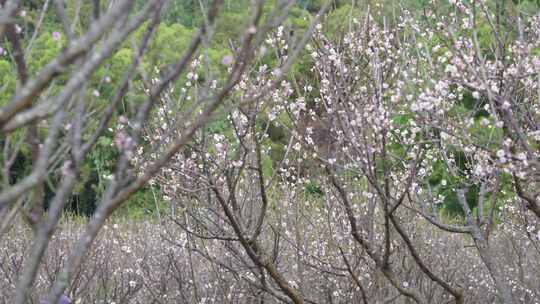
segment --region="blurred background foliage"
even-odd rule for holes
[[[153,67],[164,69],[175,60],[188,45],[192,35],[203,20],[203,7],[210,1],[204,0],[172,0],[164,11],[164,21],[158,28],[143,63],[143,68],[152,78],[160,75]],[[42,24],[38,22],[45,0],[24,0],[22,4],[26,14],[17,16],[17,23],[22,30],[23,47],[31,49],[27,58],[30,76],[35,73],[59,54],[67,42],[53,5],[49,5]],[[105,183],[113,171],[118,154],[113,145],[114,130],[110,130],[99,140],[97,148],[91,153],[83,167],[82,173],[69,207],[70,211],[82,215],[91,215],[96,207],[96,201],[103,192]],[[349,0],[333,0],[331,7],[323,22],[325,34],[338,42],[350,26],[353,19],[358,18],[369,8],[376,18],[393,21],[399,9],[406,8],[414,14],[422,14],[429,2],[425,0],[371,0],[367,1]],[[208,55],[210,69],[214,75],[223,75],[226,69],[221,63],[222,57],[232,54],[230,50],[245,29],[249,14],[250,0],[226,0],[217,22],[213,40],[207,49],[200,51]],[[144,31],[143,27],[95,73],[88,86],[87,99],[99,108],[105,107],[122,75],[131,62],[135,46]],[[258,126],[266,131],[270,137],[264,144],[269,152],[263,161],[265,174],[271,175],[274,165],[282,160],[290,135],[284,127],[263,121]],[[462,212],[453,189],[463,181],[450,177],[441,163],[434,163],[434,173],[429,180],[429,184],[444,197],[442,207],[452,216]],[[0,41],[0,106],[5,105],[16,90],[17,82],[11,49],[7,41]],[[296,36],[306,30],[312,18],[327,0],[298,0],[292,9],[290,17],[284,25],[289,32]],[[157,186],[148,186],[130,199],[122,211],[136,215],[153,214],[166,206],[159,195]],[[92,22],[93,7],[91,1],[66,0],[66,14],[74,20],[73,29],[75,33],[82,33]],[[309,66],[310,56],[306,51],[290,71],[289,79],[298,87],[314,82]],[[9,182],[14,182],[29,172],[30,152],[23,147],[13,165]],[[512,10],[530,14],[538,11],[539,1],[516,0],[504,2],[503,11]],[[485,20],[478,20],[479,26],[478,36],[482,49],[489,55],[493,41],[489,26]],[[144,94],[129,94],[118,109],[118,115],[132,111],[130,104],[140,103]],[[206,126],[206,133],[227,133],[232,131],[224,118]],[[456,113],[475,111],[480,108],[470,96],[466,96],[462,106],[456,109]],[[314,179],[306,185],[305,190],[309,197],[316,197],[324,192]],[[54,191],[58,174],[49,176],[46,188],[48,199]],[[50,93],[53,97],[67,79],[59,76],[55,81]],[[452,156],[462,167],[463,171],[469,170],[466,159],[460,159],[460,151],[454,151]],[[472,187],[467,195],[471,207],[476,207],[474,198],[478,189]],[[486,138],[488,132],[476,123],[473,127],[477,129],[478,139]],[[474,115],[477,120],[484,118],[485,114],[480,111]],[[438,37],[424,42],[428,45],[437,43]],[[276,1],[269,1],[265,11],[269,11]],[[395,144],[394,151],[398,155],[403,148]],[[42,27],[36,36],[32,37],[36,26]],[[137,0],[135,5],[144,6],[145,0]],[[270,55],[263,64],[271,64],[273,59]],[[405,116],[394,118],[408,124]],[[103,11],[110,1],[101,1]],[[141,79],[136,78],[134,86],[141,85]],[[502,136],[491,131],[488,136]],[[46,125],[40,125],[41,130],[46,130]],[[5,138],[0,137],[0,143],[4,143]],[[60,38],[54,36],[60,32]],[[15,133],[19,137],[24,135]]]

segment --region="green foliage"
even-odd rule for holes
[[[130,218],[138,219],[145,218],[149,216],[158,214],[165,211],[169,209],[169,203],[163,200],[158,194],[159,189],[151,186],[147,186],[136,193],[130,197],[122,206],[118,212]]]
[[[53,39],[52,32],[45,32],[37,37],[33,45],[32,49],[28,58],[28,65],[29,73],[32,74],[38,71],[53,59],[59,55],[65,41],[65,37],[62,36],[60,40],[56,41]]]
[[[329,36],[338,37],[342,35],[348,30],[352,23],[354,18],[360,17],[361,13],[358,8],[353,7],[348,4],[340,7],[330,12],[326,18],[325,23],[325,31]]]
[[[213,121],[208,124],[207,125],[205,129],[208,133],[213,134],[222,134],[226,132],[227,131],[232,131],[229,126],[229,122],[227,119],[223,118],[224,119],[217,119]]]
[[[112,82],[116,82],[120,80],[123,75],[123,73],[128,67],[131,63],[133,58],[133,51],[128,48],[122,48],[114,54],[114,55],[110,60],[106,75],[110,77]]]
[[[192,32],[181,24],[178,23],[170,25],[162,24],[156,31],[155,36],[150,45],[144,62],[144,66],[147,71],[152,72],[151,67],[157,66],[161,69],[177,60],[190,43]],[[137,36],[140,38],[145,29],[141,29]]]
[[[485,54],[490,58],[492,59],[493,57],[493,43],[495,38],[493,32],[493,30],[489,23],[485,20],[483,20],[477,27],[477,32],[478,42],[480,46],[480,48],[483,52]]]
[[[77,22],[72,25],[75,33],[79,34],[89,27],[93,19],[93,1],[66,0],[65,11],[68,20],[76,20]],[[54,20],[60,23],[60,20]]]
[[[451,188],[447,188],[441,193],[445,196],[443,207],[445,212],[450,215],[455,216],[464,214],[464,211],[458,199],[457,192]],[[465,196],[470,209],[473,210],[478,204],[478,199],[479,187],[475,185],[470,187],[466,193]]]
[[[317,183],[313,181],[309,181],[305,186],[305,193],[309,196],[321,197],[325,194],[324,193],[321,188]]]
[[[297,3],[298,7],[299,7],[306,10],[311,13],[315,13],[319,11],[325,2],[324,0],[297,0]]]
[[[244,32],[247,25],[248,15],[249,12],[247,10],[243,10],[238,12],[226,12],[219,16],[216,22],[216,33],[214,34],[215,42],[216,44],[226,46],[228,42],[228,39],[232,39],[237,40],[240,35]]]
[[[14,76],[15,71],[9,62],[3,59],[0,59],[0,106],[4,106],[8,102],[9,98],[13,95],[16,85],[16,79]]]
[[[536,0],[512,0],[512,2],[516,5],[516,9],[520,12],[525,15],[531,16],[537,13],[538,9],[540,5],[540,1]]]
[[[201,21],[201,15],[199,1],[197,0],[184,0],[182,1],[171,1],[166,11],[165,18],[168,22],[173,23],[178,23],[190,28],[196,27]]]
[[[274,142],[280,142],[285,143],[287,139],[286,133],[284,127],[277,125],[271,122],[267,128],[267,135],[268,133],[270,139]]]
[[[167,70],[168,66],[178,60],[190,43],[196,27],[203,21],[201,1],[197,0],[171,1],[165,11],[165,22],[159,25],[141,67],[153,78]],[[104,190],[109,177],[113,172],[118,153],[113,144],[113,135],[111,131],[99,139],[97,145],[84,164],[72,198],[70,209],[79,214],[91,214]],[[211,73],[223,75],[227,68],[220,64],[223,57],[231,54],[230,43],[237,45],[251,15],[249,0],[225,0],[216,24],[213,42],[197,54],[208,59],[208,67]],[[118,82],[132,62],[134,44],[139,43],[146,29],[144,25],[97,71],[88,84],[91,89],[99,88],[100,96],[92,96],[90,89],[87,94],[90,102],[95,102],[102,107],[108,103]],[[447,157],[454,159],[460,172],[457,176],[452,176],[442,160],[433,160],[432,173],[426,180],[436,194],[443,195],[443,211],[456,216],[463,213],[454,190],[469,184],[464,175],[470,168],[464,152],[454,148]],[[61,32],[62,25],[56,14],[46,14],[41,32],[33,43],[31,51],[27,57],[29,73],[34,74],[60,54],[67,41],[63,33],[58,41],[53,39],[52,32]],[[448,114],[457,118],[473,114],[475,119],[470,131],[481,144],[487,146],[490,141],[496,141],[502,138],[502,130],[485,126],[483,119],[492,119],[483,108],[487,101],[473,99],[471,92],[464,92],[464,98]],[[354,18],[360,19],[363,13],[360,3],[335,0],[323,23],[327,36],[338,39],[350,28]],[[258,131],[266,129],[270,139],[262,143],[264,151],[270,151],[263,154],[263,170],[265,177],[271,176],[277,163],[282,161],[289,138],[286,128],[264,122],[257,122]],[[304,33],[313,17],[326,1],[322,0],[298,0],[285,24],[286,33],[298,38]],[[122,212],[141,216],[166,204],[154,196],[155,188],[149,187],[132,196]],[[394,17],[401,5],[421,15],[429,0],[390,1],[378,0],[370,2],[373,15],[377,18],[383,16]],[[80,33],[88,28],[92,19],[92,1],[66,0],[66,14],[69,19],[75,19],[74,31]],[[0,106],[4,105],[13,94],[17,84],[15,69],[7,54],[0,58]],[[399,128],[389,139],[389,152],[397,158],[406,157],[407,148],[397,140],[398,133],[410,128],[409,122],[412,116],[407,111],[391,119]],[[301,87],[312,75],[310,68],[313,59],[305,51],[292,66],[289,79],[296,86]],[[481,48],[489,58],[493,52],[494,34],[487,20],[478,19],[477,36]],[[24,0],[22,5],[29,10],[27,17],[18,19],[29,24],[23,44],[28,44],[29,35],[44,1]],[[230,138],[232,131],[230,123],[223,114],[203,129],[209,134],[222,134]],[[30,167],[28,148],[24,144],[11,170],[18,178],[27,173]],[[133,108],[147,98],[144,94],[131,91],[118,109],[119,114],[133,112]],[[538,8],[538,1],[514,1],[514,6],[508,2],[506,9],[516,9],[526,14],[534,13]],[[434,37],[414,37],[427,48],[444,43],[445,38],[436,33]],[[310,198],[323,196],[324,192],[314,180],[305,185],[305,192]],[[475,209],[478,186],[470,184],[467,199],[470,207]],[[384,163],[377,159],[377,168],[380,174],[383,167],[398,169],[399,162],[394,160]],[[258,64],[272,65],[275,61],[275,54],[269,52]],[[277,1],[268,1],[264,9],[265,15],[270,12]],[[201,66],[198,71],[201,81],[205,78],[206,66]],[[280,124],[290,124],[288,118],[280,116],[278,120]],[[59,87],[66,79],[59,76],[55,81]],[[15,132],[12,139],[18,139],[25,134]],[[452,6],[443,3],[443,10],[452,10]],[[57,177],[52,174],[50,183],[53,187]],[[133,87],[140,86],[140,79],[135,78]],[[141,7],[147,1],[137,0],[136,5]],[[504,188],[512,183],[505,176]],[[207,7],[210,1],[202,0],[202,5]],[[438,54],[446,53],[444,45]],[[52,97],[58,88],[54,87],[51,93]],[[110,78],[110,82],[104,82],[105,77]],[[102,1],[102,9],[108,4]],[[314,98],[306,98],[309,104]],[[80,12],[78,19],[73,17]]]
[[[165,12],[166,23],[160,24],[155,33],[141,67],[152,77],[167,70],[168,65],[178,60],[191,41],[194,30],[202,21],[201,4],[200,0],[171,1]],[[91,215],[113,172],[118,153],[113,144],[114,133],[109,132],[100,138],[83,165],[70,202],[69,210],[77,214]],[[211,72],[219,75],[224,73],[226,69],[221,63],[223,56],[230,55],[229,46],[230,41],[237,42],[250,17],[250,0],[225,0],[216,25],[212,44],[198,53],[208,60],[208,66]],[[147,27],[143,26],[114,53],[94,74],[87,85],[88,89],[87,95],[88,101],[102,108],[108,104],[116,86],[133,59],[133,46],[139,43]],[[34,74],[55,58],[60,55],[67,42],[61,21],[55,14],[46,14],[40,33],[33,42],[30,54],[27,58],[29,74]],[[93,5],[92,1],[65,0],[65,12],[68,19],[74,20],[73,28],[76,34],[80,34],[87,29],[92,21]],[[13,94],[17,83],[14,67],[9,58],[9,49],[7,55],[0,57],[0,106],[4,105]],[[136,214],[138,210],[151,210],[156,204],[150,187],[132,197],[123,211]],[[44,1],[24,0],[24,6],[27,10],[27,16],[20,20],[30,25],[24,28],[28,31],[24,37],[23,48],[27,44]],[[274,144],[270,155],[263,155],[263,171],[266,176],[271,176],[273,172],[273,160],[284,156],[283,143],[286,137],[281,130],[276,130],[280,133],[276,139],[280,144]],[[16,179],[28,173],[30,166],[28,146],[23,145],[12,169]],[[136,105],[147,98],[135,90],[128,93],[117,113],[132,112]],[[223,117],[206,127],[207,133],[231,134],[232,129],[228,121]],[[310,16],[302,9],[294,8],[292,13],[294,17],[291,27],[305,29]],[[63,75],[55,79],[56,84],[50,92],[53,97],[66,80]],[[50,175],[51,194],[59,176],[55,173]],[[11,139],[16,139],[26,134],[16,131]],[[200,78],[204,80],[204,66],[199,68]],[[265,9],[267,13],[274,4],[271,0]],[[61,33],[59,39],[53,39],[53,32]],[[135,5],[139,7],[146,3],[142,0],[138,0]],[[133,87],[139,86],[140,79],[135,78]],[[101,2],[101,10],[106,9],[107,3]],[[95,89],[99,89],[99,96],[92,94]],[[45,133],[47,127],[41,127],[40,132]],[[202,0],[203,7],[211,2]],[[270,143],[264,143],[265,150]],[[90,130],[96,126],[89,125]]]
[[[278,163],[282,161],[285,155],[285,147],[283,144],[277,143],[270,143],[270,157],[274,163]]]
[[[273,165],[272,158],[267,155],[262,155],[262,160],[263,174],[265,178],[268,178],[272,176],[273,172]]]

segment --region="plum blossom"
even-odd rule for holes
[[[60,32],[56,31],[55,30],[52,34],[52,37],[54,41],[60,41],[61,37],[61,36]]]
[[[114,139],[114,143],[118,150],[121,151],[125,151],[131,149],[134,143],[132,138],[123,131],[119,131],[116,135]]]
[[[71,170],[72,163],[69,159],[68,161],[65,161],[63,165],[61,170],[62,174],[62,175],[66,176],[72,173],[72,168]]]
[[[127,117],[123,115],[121,115],[118,120],[119,122],[120,123],[124,125],[128,124],[129,121]]]
[[[222,62],[221,60],[222,65],[227,66],[233,65],[232,64],[234,60],[232,56],[230,55],[225,55],[224,57],[223,55]]]
[[[534,66],[537,70],[540,70],[540,58],[536,57],[535,56],[532,60],[532,62]]]

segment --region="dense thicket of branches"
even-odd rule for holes
[[[232,18],[242,26],[221,20],[231,3],[218,0],[178,3],[174,1],[87,1],[2,2],[0,21],[1,54],[0,71],[14,73],[2,84],[0,118],[3,149],[2,188],[0,192],[1,301],[23,304],[41,298],[55,304],[64,293],[82,302],[285,303],[540,303],[540,199],[538,190],[540,150],[540,19],[534,4],[493,1],[430,1],[420,9],[384,3],[318,3],[252,0]],[[155,204],[157,220],[130,219],[123,227],[106,221],[143,189],[145,205]],[[63,209],[88,190],[98,199],[87,220],[62,220]],[[63,28],[43,35],[41,27],[49,17]],[[180,10],[193,17],[172,23]],[[236,35],[224,35],[221,27],[229,26]],[[28,9],[37,19],[25,24]],[[50,51],[38,56],[34,48]],[[30,224],[27,230],[19,218]]]

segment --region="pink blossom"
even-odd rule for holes
[[[119,121],[121,124],[125,124],[124,125],[128,123],[128,118],[126,116],[122,115],[119,117]]]
[[[233,62],[234,59],[233,58],[231,55],[226,55],[222,58],[222,62],[221,63],[226,66],[230,66]]]
[[[60,32],[54,31],[52,34],[52,36],[53,40],[58,41],[61,39],[61,35]]]
[[[71,169],[72,162],[69,160],[68,160],[64,162],[62,167],[61,169],[62,175],[66,176],[70,174],[71,174],[72,170]]]
[[[127,150],[128,150],[132,147],[133,143],[133,139],[124,132],[122,131],[118,133],[117,133],[114,139],[114,143],[118,150],[122,151]]]
[[[540,70],[540,58],[536,57],[532,59],[532,62],[534,66],[537,70]]]

